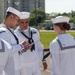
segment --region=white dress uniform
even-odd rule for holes
[[[28,40],[21,32],[23,32],[26,36],[30,37],[31,33],[30,33],[32,30],[32,39],[34,40],[35,44],[35,50],[32,50],[34,51],[29,50],[21,55],[20,54],[21,59],[20,57],[21,61],[21,75],[41,75],[39,63],[39,59],[40,57],[42,61],[43,57],[43,54],[44,46],[41,44],[38,30],[34,28],[28,27],[28,29],[26,30],[22,30],[18,27],[15,31],[15,33],[19,40],[19,44],[20,43],[25,40],[29,41]],[[36,41],[37,41],[37,42],[36,43]]]
[[[17,42],[13,35],[7,28],[6,25],[2,23],[2,24],[0,24],[0,38],[4,39],[6,41],[12,46],[12,50],[11,51],[13,51],[13,55],[12,56],[14,57],[12,59],[8,60],[8,63],[11,64],[11,66],[14,66],[12,61],[14,61],[15,62],[15,69],[14,69],[15,71],[14,72],[15,72],[15,75],[20,75],[20,59],[19,59],[19,54],[18,54],[18,51],[22,50],[22,48],[20,44],[17,44]],[[8,67],[7,69],[5,69],[5,73],[6,75],[14,75],[11,71],[11,70],[9,71],[9,69],[11,69],[11,68],[9,68],[10,67],[10,65]],[[12,63],[12,64],[11,63]]]
[[[52,72],[51,75],[75,75],[75,39],[69,34],[61,34],[59,35],[52,41],[50,45],[51,59],[51,68]]]

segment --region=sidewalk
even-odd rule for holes
[[[51,73],[50,68],[50,57],[49,55],[46,59],[48,67],[46,71],[43,71],[43,66],[41,62],[40,63],[40,67],[42,74],[43,75],[43,74],[46,75],[50,75],[50,71]],[[45,54],[49,52],[50,51],[45,51]]]

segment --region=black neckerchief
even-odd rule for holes
[[[13,35],[16,40],[17,44],[19,44],[19,41],[15,34],[8,28],[7,28]]]
[[[33,38],[32,37],[33,35],[31,30],[30,32],[30,27],[28,31],[30,33],[30,37],[29,37],[20,29],[21,34],[26,38],[28,39],[28,41],[30,44],[34,42]],[[34,49],[35,51],[35,44],[33,44],[31,49],[31,53]]]

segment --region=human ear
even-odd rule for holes
[[[15,17],[11,14],[10,17],[12,19]]]

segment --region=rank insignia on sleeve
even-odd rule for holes
[[[0,31],[0,33],[6,32],[4,31]]]
[[[33,32],[31,33],[36,34],[38,32]]]

